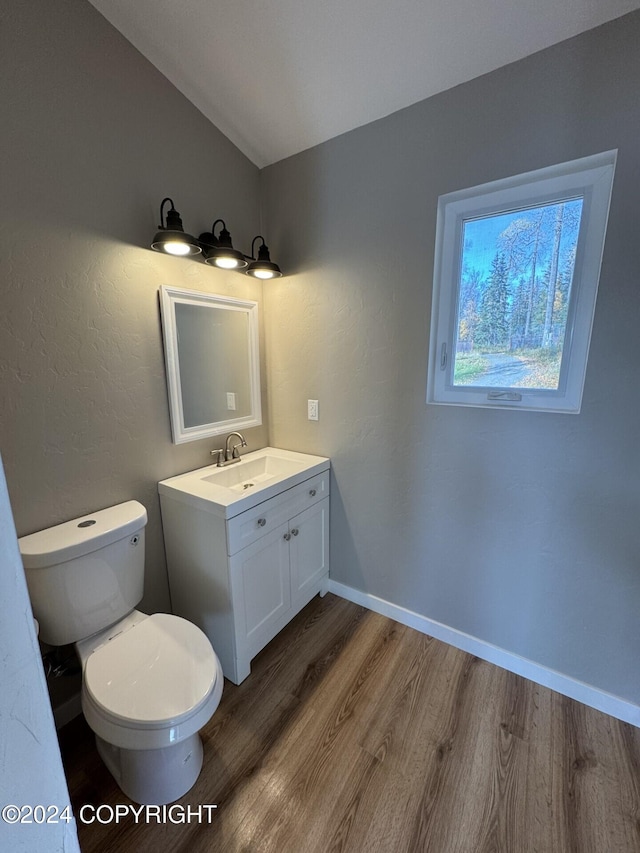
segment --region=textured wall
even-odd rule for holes
[[[332,560],[332,578],[640,704],[637,664],[640,646],[640,528],[638,524],[640,400],[635,390],[639,365],[640,255],[636,216],[640,169],[640,14],[636,13],[263,170],[262,181],[271,248],[291,275],[264,289],[271,444],[332,456]],[[612,148],[620,149],[582,410],[580,416],[432,406],[424,404],[437,198],[440,194]],[[320,422],[306,421],[306,398],[320,399]]]
[[[637,671],[640,592],[637,441],[640,411],[637,394],[640,245],[637,228],[640,55],[640,15],[634,14],[269,168],[262,174],[265,222],[273,255],[291,275],[264,287],[270,443],[333,457],[332,570],[334,578],[639,703]],[[144,248],[155,230],[161,197],[172,195],[188,229],[199,232],[223,215],[240,248],[258,231],[259,172],[84,0],[32,0],[3,9],[0,56],[3,123],[0,146],[3,165],[0,342],[0,446],[19,535],[133,497],[150,510],[145,605],[151,611],[169,606],[155,481],[207,463],[210,441],[171,445],[156,289],[164,283],[261,300],[261,285],[187,260],[167,258]],[[441,193],[617,146],[620,150],[582,413],[577,416],[428,407],[424,403],[436,201]],[[308,397],[320,399],[320,422],[305,420]],[[252,449],[268,443],[266,426],[247,435]]]
[[[169,604],[156,481],[208,463],[214,439],[175,447],[171,442],[157,292],[165,284],[261,300],[262,285],[248,278],[211,269],[200,262],[163,256],[146,248],[158,227],[160,202],[166,194],[173,198],[188,232],[209,230],[214,219],[224,216],[237,246],[246,248],[259,229],[259,171],[84,0],[32,0],[3,9],[0,85],[3,105],[0,156],[3,164],[0,341],[0,444],[19,536],[134,497],[149,509],[144,608],[167,609]],[[266,426],[247,433],[251,450],[267,444]]]

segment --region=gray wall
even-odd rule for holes
[[[638,704],[637,665],[640,652],[639,396],[636,392],[640,357],[640,245],[637,210],[640,193],[640,13],[633,14],[267,168],[262,174],[265,214],[273,253],[290,275],[264,289],[271,444],[331,456],[333,465],[331,577]],[[619,155],[582,409],[580,416],[432,406],[424,404],[437,198],[440,194],[613,148]],[[306,398],[320,399],[319,423],[306,421]]]
[[[270,444],[330,455],[334,463],[332,570],[334,578],[638,703],[640,564],[637,439],[640,416],[637,386],[640,247],[637,232],[640,119],[640,13],[632,15],[270,167],[261,174],[84,0],[33,0],[4,6],[0,47],[3,129],[0,140],[3,167],[0,340],[0,445],[19,536],[131,497],[141,500],[150,512],[144,608],[165,610],[169,604],[155,481],[209,462],[210,441],[171,445],[157,291],[164,283],[258,300],[264,309],[266,384],[262,393],[269,424],[247,435],[251,449]],[[619,157],[582,413],[577,416],[428,407],[424,403],[436,205],[438,194],[615,147]],[[241,248],[258,232],[261,191],[267,242],[288,276],[265,286],[191,261],[164,257],[145,248],[157,226],[161,197],[172,195],[188,229],[198,233],[222,215]],[[306,421],[306,398],[320,399],[320,422]]]
[[[237,247],[247,247],[259,228],[259,171],[84,0],[33,0],[3,5],[0,55],[2,196],[2,252],[0,256],[0,447],[19,536],[130,498],[139,499],[149,510],[144,608],[169,609],[169,603],[156,481],[208,463],[213,440],[172,446],[157,292],[162,283],[261,301],[262,285],[246,277],[214,270],[200,262],[160,255],[147,248],[159,223],[159,206],[164,195],[172,197],[188,232],[209,231],[215,218],[224,217]],[[251,450],[267,444],[266,426],[246,433]]]

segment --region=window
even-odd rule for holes
[[[427,401],[432,403],[516,408],[578,413],[580,408],[617,151],[608,152],[439,197]]]

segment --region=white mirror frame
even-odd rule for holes
[[[256,302],[166,286],[160,286],[160,301],[168,394],[173,442],[178,444],[262,425],[260,382],[258,307]],[[247,351],[250,376],[250,414],[243,416],[185,427],[183,407],[183,394],[180,367],[175,307],[179,303],[246,313],[248,320]]]

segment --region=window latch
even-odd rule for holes
[[[522,400],[522,395],[516,392],[504,391],[495,391],[487,393],[487,400],[495,400],[518,401]]]
[[[440,367],[441,371],[445,369],[447,362],[447,343],[443,342],[441,346]]]

